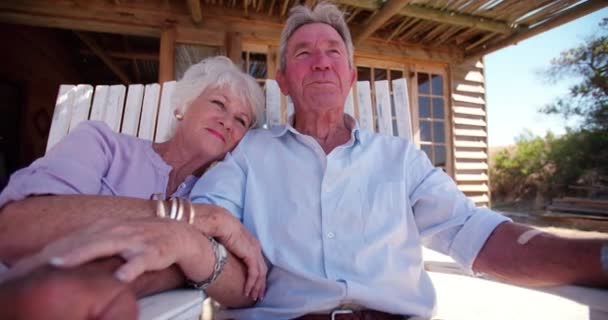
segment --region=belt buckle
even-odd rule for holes
[[[332,311],[330,315],[331,316],[330,319],[332,320],[336,320],[336,316],[344,314],[352,314],[355,312],[351,309],[336,309]]]

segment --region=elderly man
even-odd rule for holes
[[[231,211],[259,240],[270,265],[265,298],[252,308],[226,311],[224,317],[240,319],[356,319],[402,319],[410,316],[431,317],[435,306],[435,293],[429,277],[423,267],[421,244],[450,255],[465,268],[517,284],[536,286],[569,283],[608,286],[608,272],[600,257],[602,242],[590,240],[566,240],[514,223],[489,209],[478,208],[460,192],[450,177],[441,170],[433,167],[423,152],[406,140],[371,133],[358,128],[356,121],[344,113],[343,106],[349,90],[356,79],[351,36],[340,12],[332,4],[319,4],[312,11],[305,7],[293,8],[280,38],[280,69],[276,77],[282,92],[293,100],[296,112],[286,125],[250,132],[232,154],[206,174],[192,190],[192,201],[219,205]]]

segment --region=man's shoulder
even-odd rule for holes
[[[385,148],[398,148],[403,150],[405,148],[412,147],[413,145],[411,141],[405,138],[401,137],[395,136],[372,132],[364,129],[359,129],[358,133],[359,139],[363,145],[374,148],[378,147]]]

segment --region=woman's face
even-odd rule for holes
[[[219,159],[234,148],[244,135],[250,126],[253,120],[252,110],[248,105],[241,103],[227,88],[208,88],[197,98],[192,103],[186,112],[178,130],[181,130],[184,137],[188,144],[200,151],[210,154]]]

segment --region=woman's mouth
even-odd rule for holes
[[[206,128],[206,130],[210,132],[211,134],[215,136],[223,142],[225,143],[226,142],[224,136],[218,132],[210,128]]]

